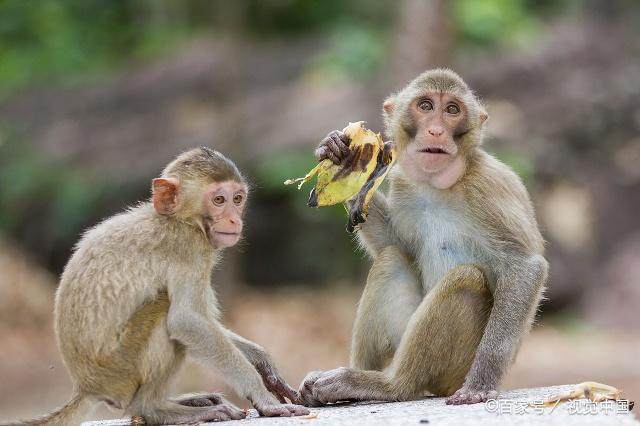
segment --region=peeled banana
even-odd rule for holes
[[[380,135],[364,127],[364,121],[348,124],[342,131],[350,138],[350,153],[341,163],[336,165],[329,158],[322,161],[302,178],[290,179],[284,182],[287,185],[298,183],[298,189],[317,175],[316,184],[309,196],[308,205],[314,207],[333,205],[345,201],[349,218],[347,228],[349,232],[353,232],[359,224],[366,220],[369,203],[373,195],[386,176],[390,168],[395,161],[395,148],[392,142],[384,143]]]

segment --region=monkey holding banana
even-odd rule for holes
[[[218,152],[204,146],[184,153],[169,164],[159,178],[152,180],[152,199],[106,220],[84,234],[63,272],[55,300],[55,327],[59,347],[74,384],[73,396],[67,405],[44,417],[19,424],[77,425],[97,402],[104,402],[133,416],[141,416],[149,424],[184,424],[245,418],[246,414],[217,394],[193,394],[171,399],[166,394],[168,382],[188,354],[219,373],[238,394],[248,399],[262,416],[294,416],[308,414],[308,408],[286,403],[285,397],[293,403],[299,402],[299,396],[280,376],[269,356],[260,346],[237,335],[222,326],[216,296],[210,284],[210,277],[223,249],[235,245],[240,238],[243,224],[242,217],[248,193],[245,180],[233,162]]]
[[[428,393],[447,397],[446,404],[474,404],[496,397],[499,382],[512,361],[523,337],[530,328],[545,287],[549,265],[543,256],[544,245],[527,191],[519,177],[508,167],[482,149],[483,127],[487,114],[478,99],[459,75],[447,69],[435,69],[422,74],[384,102],[383,111],[387,134],[397,146],[397,164],[390,173],[388,194],[376,192],[369,207],[369,215],[358,231],[359,240],[374,260],[358,308],[352,338],[350,367],[309,373],[300,386],[301,395],[307,405],[314,406],[345,400],[372,400],[401,401],[419,398]],[[349,138],[335,130],[322,141],[315,154],[318,160],[328,159],[348,168]]]

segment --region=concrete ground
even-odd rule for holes
[[[640,422],[625,408],[624,403],[607,402],[595,404],[583,399],[559,404],[555,407],[540,409],[528,406],[528,402],[535,402],[573,389],[575,385],[557,386],[506,391],[501,394],[499,399],[481,404],[458,406],[445,405],[444,398],[429,398],[418,401],[391,403],[375,403],[341,404],[314,409],[309,416],[290,418],[259,418],[254,410],[250,410],[250,417],[242,421],[214,423],[235,424],[247,426],[296,425],[307,425],[311,426],[336,425],[344,426],[351,425],[431,425],[435,426],[542,425],[559,425],[563,426],[580,425],[619,425],[640,426]],[[87,422],[82,426],[130,426],[129,420],[109,420],[111,421]]]

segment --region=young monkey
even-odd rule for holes
[[[285,398],[297,403],[300,397],[280,376],[266,352],[260,347],[224,328],[219,321],[218,301],[209,281],[212,269],[218,262],[222,249],[235,245],[240,238],[243,225],[242,218],[247,196],[247,185],[233,162],[215,150],[203,147],[183,153],[171,162],[152,184],[152,199],[106,220],[84,234],[63,272],[55,303],[55,324],[59,347],[74,383],[74,395],[68,404],[43,418],[21,424],[77,425],[92,405],[101,401],[135,416],[142,416],[148,424],[181,424],[245,418],[246,414],[216,394],[192,394],[169,400],[166,394],[167,385],[187,354],[219,372],[238,394],[250,400],[254,407],[264,416],[287,416],[308,414],[308,408],[286,403]]]
[[[543,256],[543,243],[528,194],[518,176],[510,168],[482,150],[482,127],[487,117],[485,110],[464,81],[453,71],[435,68],[422,74],[383,103],[386,131],[398,148],[398,165],[390,173],[388,194],[376,193],[370,206],[369,215],[358,233],[359,239],[374,260],[360,301],[352,337],[350,368],[309,373],[299,389],[306,404],[314,406],[342,400],[406,400],[419,398],[428,393],[447,397],[446,404],[472,404],[496,397],[498,384],[513,359],[523,337],[530,328],[546,282],[548,265]],[[340,132],[331,132],[315,152],[318,160],[329,158],[336,164],[346,161],[348,138]]]

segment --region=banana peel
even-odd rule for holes
[[[298,189],[317,176],[316,183],[309,196],[308,205],[312,207],[327,206],[345,202],[349,218],[347,228],[348,232],[354,232],[360,223],[363,223],[366,219],[371,198],[386,176],[395,161],[395,146],[390,142],[384,143],[379,133],[375,133],[365,127],[363,121],[348,124],[343,130],[350,140],[349,147],[350,153],[341,163],[336,165],[329,158],[322,161],[302,178],[290,179],[284,182],[287,185],[298,183]]]
[[[528,404],[531,406],[540,406],[545,407],[557,405],[558,403],[582,398],[586,398],[594,402],[601,402],[607,400],[619,400],[621,397],[622,391],[612,386],[596,382],[584,382],[577,385],[575,389],[572,391],[553,396],[541,402],[533,403]]]

